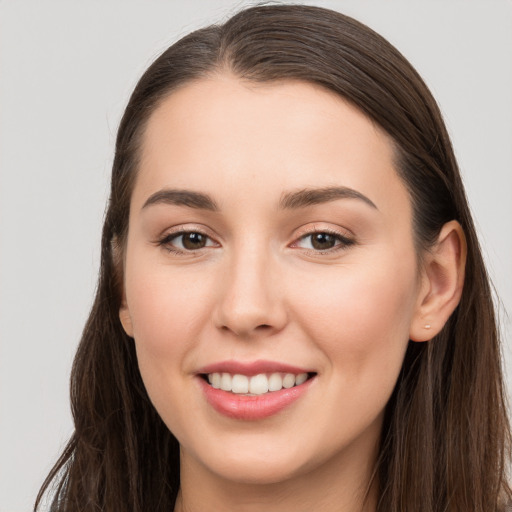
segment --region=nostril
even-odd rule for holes
[[[263,333],[267,332],[272,331],[273,327],[268,324],[262,324],[258,325],[252,329],[247,329],[241,328],[237,330],[227,325],[220,326],[223,331],[230,331],[234,332],[238,336],[250,336],[251,330],[254,334],[256,332]]]

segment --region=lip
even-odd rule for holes
[[[299,373],[312,373],[306,369],[271,361],[257,361],[249,363],[245,363],[234,361],[225,361],[206,366],[200,369],[197,374],[197,380],[208,403],[219,413],[229,418],[239,420],[252,421],[261,420],[277,414],[283,410],[291,406],[305,394],[309,389],[316,376],[310,378],[301,384],[290,388],[259,395],[250,395],[236,394],[212,387],[201,375],[211,373],[222,373],[239,374],[251,376],[263,373],[271,373],[275,372],[301,374]]]
[[[220,362],[214,363],[201,368],[196,372],[200,374],[221,373],[240,374],[248,376],[252,376],[264,373],[272,373],[276,372],[285,373],[292,373],[297,375],[301,373],[314,373],[313,369],[302,368],[283,363],[272,361],[260,360],[249,362],[243,362],[232,360],[227,360]]]

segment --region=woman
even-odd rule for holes
[[[329,10],[302,6],[268,6],[244,10],[223,25],[196,31],[169,48],[144,74],[131,97],[118,132],[110,201],[103,232],[101,273],[96,299],[77,354],[71,379],[75,434],[41,490],[58,480],[53,510],[255,510],[476,511],[503,510],[510,494],[505,475],[510,439],[504,401],[498,340],[489,285],[451,145],[438,108],[419,76],[391,45],[360,23]]]

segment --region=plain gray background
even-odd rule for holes
[[[170,43],[195,28],[223,19],[248,2],[228,0],[148,1],[0,1],[0,446],[0,512],[30,511],[37,490],[72,430],[68,399],[68,379],[73,355],[92,301],[99,259],[99,244],[116,128],[129,93],[148,64]],[[385,0],[342,0],[309,2],[343,11],[370,25],[399,48],[424,77],[439,102],[453,140],[493,280],[502,301],[501,316],[506,335],[507,362],[510,366],[510,323],[504,312],[512,310],[512,40],[512,3],[507,0]]]

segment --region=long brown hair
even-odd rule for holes
[[[318,7],[291,5],[256,6],[242,11],[223,24],[192,32],[169,48],[146,70],[131,96],[118,130],[109,204],[103,228],[100,276],[95,300],[74,361],[71,382],[71,400],[76,432],[44,483],[36,502],[36,510],[46,492],[53,488],[52,511],[172,511],[179,486],[179,447],[150,402],[139,374],[133,341],[125,335],[118,318],[122,272],[120,258],[126,237],[131,193],[137,170],[141,136],[149,117],[163,99],[184,84],[225,70],[243,79],[260,82],[288,79],[316,83],[350,101],[390,135],[396,148],[396,169],[410,193],[418,254],[434,242],[443,224],[455,218],[464,228],[468,249],[465,283],[460,304],[439,335],[427,344],[410,342],[396,387],[386,409],[380,452],[376,465],[379,490],[378,512],[470,512],[501,511],[512,493],[505,478],[510,446],[510,430],[506,412],[499,343],[491,291],[452,147],[437,104],[418,74],[396,49],[371,29],[344,15]]]

